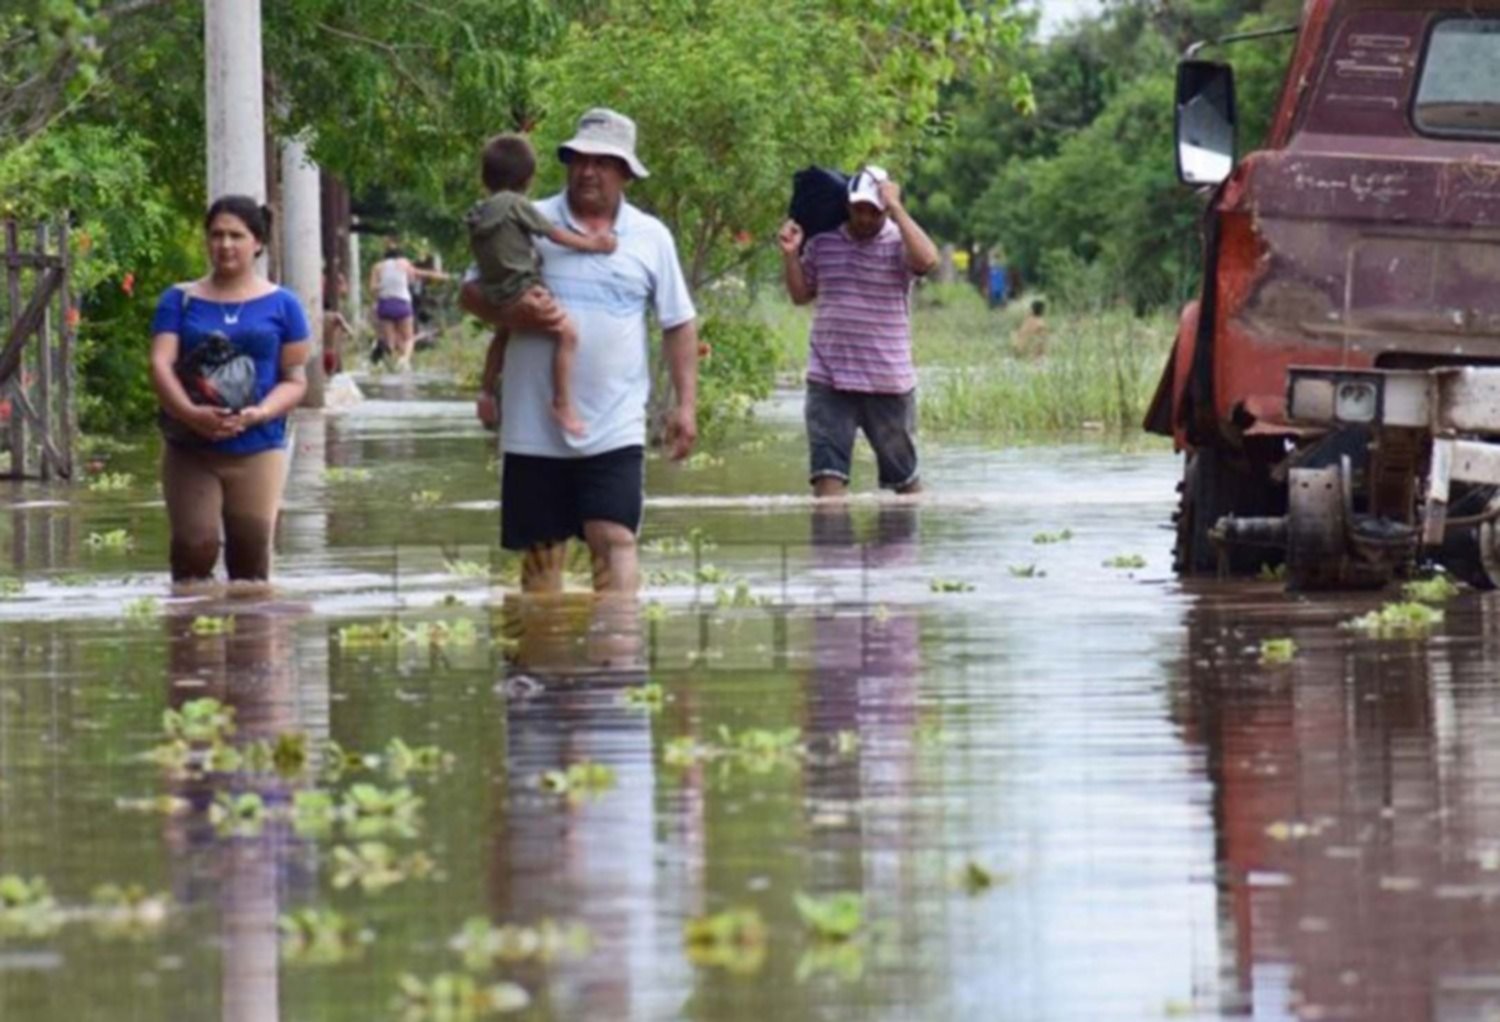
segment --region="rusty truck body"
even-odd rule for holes
[[[1177,526],[1176,562],[1180,572],[1248,571],[1285,561],[1294,585],[1375,585],[1430,559],[1482,586],[1500,583],[1495,517],[1500,517],[1500,459],[1493,474],[1451,443],[1489,445],[1500,433],[1500,0],[1385,2],[1374,0],[1307,0],[1267,139],[1260,149],[1235,160],[1232,65],[1186,58],[1178,68],[1178,171],[1185,181],[1212,189],[1204,219],[1204,282],[1201,296],[1181,310],[1176,342],[1146,419],[1146,429],[1172,437],[1186,456]]]

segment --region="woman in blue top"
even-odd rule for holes
[[[198,280],[170,287],[159,300],[152,326],[151,373],[163,413],[188,427],[186,436],[164,442],[162,481],[171,531],[171,570],[175,582],[212,578],[222,535],[227,573],[231,580],[257,581],[269,579],[272,539],[286,473],[286,416],[304,397],[310,333],[305,314],[295,295],[262,277],[254,265],[268,237],[269,211],[246,196],[224,196],[213,202],[204,218],[211,272]],[[222,334],[255,362],[257,380],[255,402],[238,411],[193,403],[173,369],[177,360],[214,334]]]

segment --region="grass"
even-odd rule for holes
[[[922,377],[918,404],[921,428],[937,432],[982,432],[990,434],[1078,433],[1088,431],[1137,432],[1167,359],[1176,324],[1170,311],[1139,318],[1123,308],[1087,313],[1049,312],[1046,354],[1036,359],[1017,358],[1012,349],[1012,337],[1023,317],[1025,303],[1019,302],[991,311],[977,292],[963,284],[926,286],[918,291],[913,311],[914,358]],[[779,374],[796,380],[805,372],[810,307],[795,307],[780,299],[761,299],[754,313],[774,331]]]

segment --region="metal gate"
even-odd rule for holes
[[[71,303],[67,224],[36,226],[25,231],[14,221],[3,221],[5,284],[0,296],[0,337],[5,338],[0,350],[0,450],[9,452],[8,470],[0,471],[0,478],[73,479],[76,428],[74,351],[75,327],[69,316]]]

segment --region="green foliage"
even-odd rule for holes
[[[1434,626],[1443,623],[1444,613],[1422,602],[1389,602],[1376,610],[1342,623],[1341,627],[1377,638],[1426,638]]]
[[[746,975],[758,972],[764,963],[769,944],[767,927],[759,912],[753,908],[737,908],[690,919],[684,924],[683,940],[688,958],[694,965],[723,968],[732,973]]]
[[[816,938],[831,941],[846,941],[854,937],[864,924],[864,900],[857,892],[839,892],[818,899],[799,891],[795,893],[794,899],[797,910],[804,923]]]
[[[965,7],[947,0],[922,0],[898,5],[879,0],[775,0],[751,5],[728,0],[666,0],[649,4],[610,2],[571,27],[566,42],[539,70],[538,92],[545,115],[539,131],[539,151],[546,152],[570,135],[579,112],[604,102],[632,116],[639,123],[641,156],[653,176],[634,185],[632,195],[666,221],[678,240],[690,285],[697,287],[754,258],[746,239],[769,238],[785,209],[791,171],[809,163],[850,167],[875,156],[898,164],[937,107],[939,88],[968,66],[988,73],[994,57],[1014,45],[1019,31],[1002,4],[980,3]]]
[[[1435,605],[1444,603],[1460,593],[1459,586],[1446,576],[1437,575],[1427,579],[1413,580],[1402,585],[1402,593],[1406,600]]]
[[[359,958],[374,938],[374,934],[333,909],[304,908],[281,916],[279,922],[282,956],[289,962],[302,965],[335,965]]]

